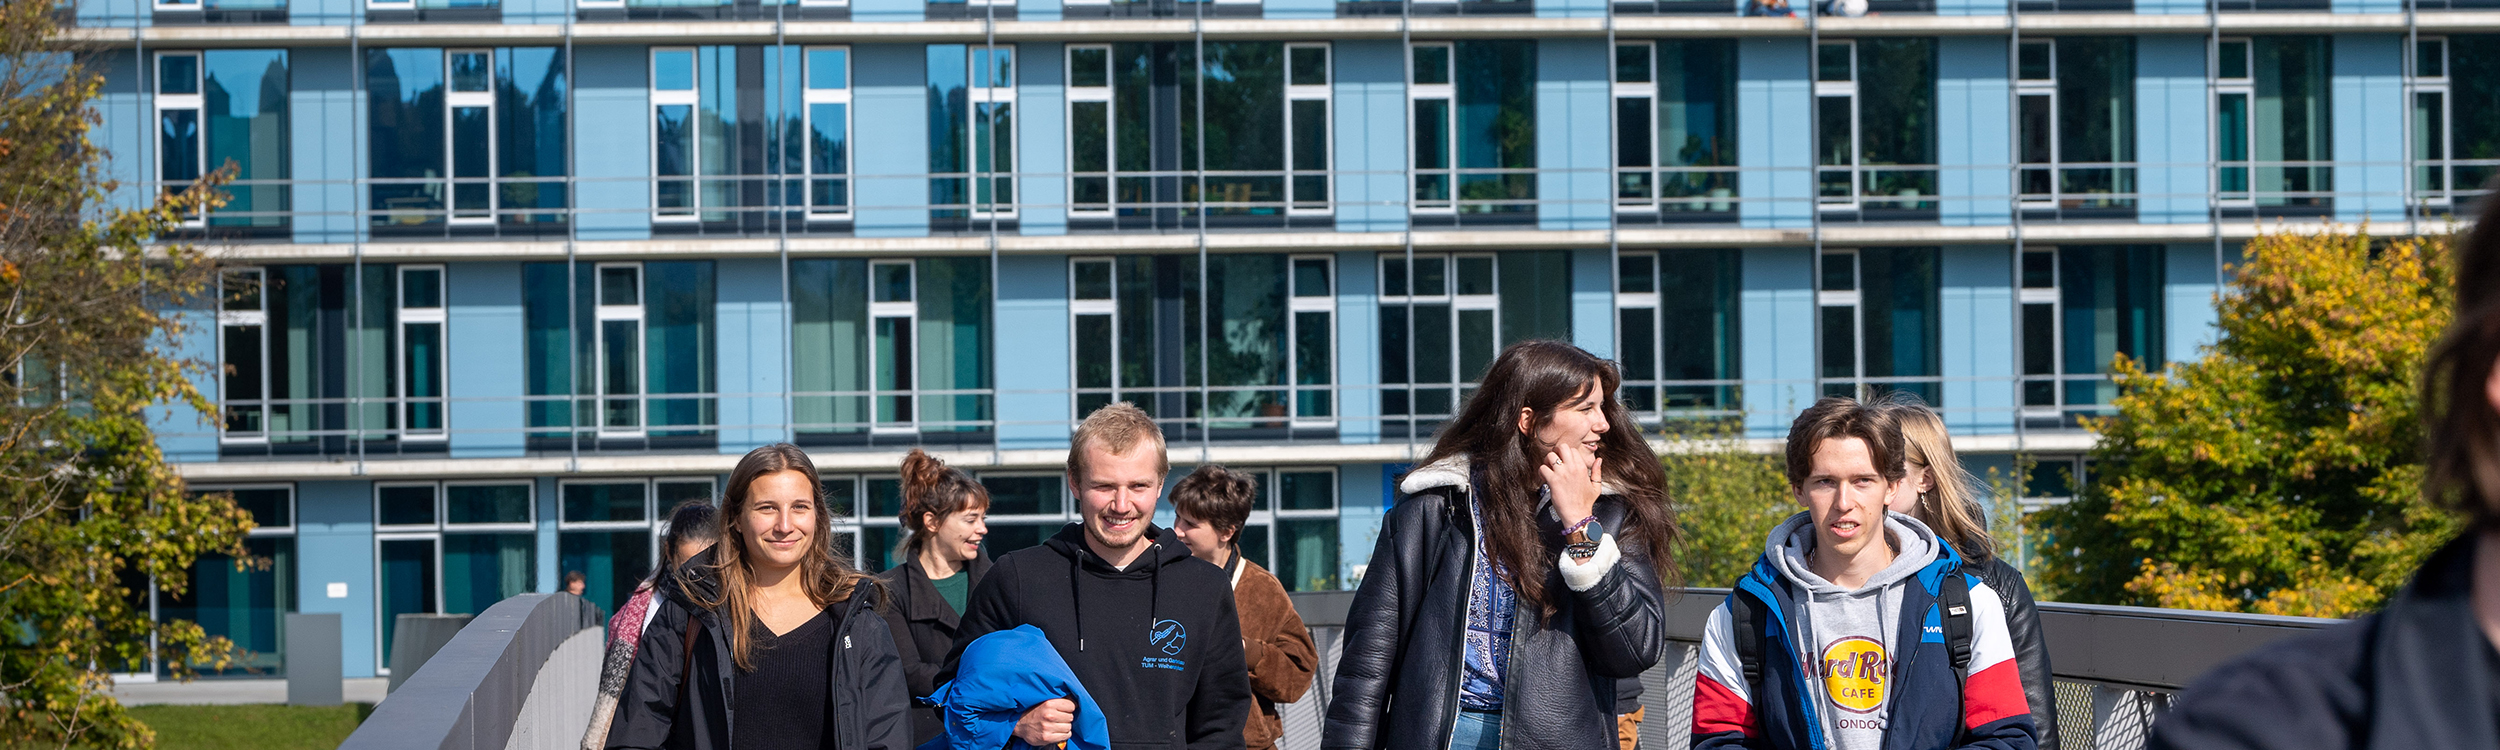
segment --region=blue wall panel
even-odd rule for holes
[[[2215,295],[2219,292],[2222,275],[2215,246],[2209,243],[2168,245],[2165,273],[2165,358],[2171,361],[2193,360],[2200,356],[2199,347],[2213,344],[2218,338],[2218,312],[2215,306]]]
[[[1336,0],[1265,0],[1262,4],[1261,17],[1265,19],[1333,19],[1337,17]]]
[[[2408,113],[2403,86],[2403,37],[2395,34],[2341,34],[2333,37],[2331,103],[2336,219],[2344,222],[2400,221],[2404,218],[2407,128]]]
[[[1339,515],[1341,586],[1353,589],[1359,581],[1356,570],[1367,570],[1372,557],[1386,506],[1382,497],[1382,489],[1387,477],[1386,466],[1379,464],[1348,464],[1339,466]]]
[[[1020,194],[1020,232],[1026,235],[1061,235],[1067,232],[1067,159],[1064,93],[1064,45],[1053,43],[1029,43],[1017,45],[1022,67],[1018,83],[1018,136],[1025,147],[1017,150],[1017,167],[1023,176],[1016,181]]]
[[[781,261],[774,257],[717,260],[716,345],[720,428],[718,450],[725,454],[743,454],[759,446],[790,440],[787,381],[791,315]]]
[[[125,27],[152,25],[143,8],[153,5],[146,0],[76,0],[75,13],[76,25],[81,28]]]
[[[1345,444],[1379,443],[1381,432],[1380,374],[1379,315],[1377,299],[1377,254],[1370,252],[1341,252],[1336,255],[1337,281],[1336,349],[1340,438]]]
[[[2210,155],[2208,140],[2212,114],[2206,75],[2206,40],[2205,36],[2149,35],[2138,37],[2137,118],[2140,198],[2139,221],[2150,224],[2207,222],[2208,202]]]
[[[1062,20],[1063,3],[1059,0],[1016,0],[1016,21],[1055,21]]]
[[[1749,437],[1781,437],[1796,414],[1816,398],[1814,333],[1815,293],[1811,282],[1814,266],[1811,248],[1753,248],[1742,251],[1739,333],[1743,353],[1741,364],[1747,431]]]
[[[284,4],[288,12],[289,24],[297,26],[340,26],[355,23],[362,19],[365,2],[361,0],[291,0]]]
[[[913,22],[925,20],[926,0],[854,0],[851,4],[851,17],[853,21],[870,22]],[[861,66],[862,71],[867,66]]]
[[[1067,447],[1072,403],[1067,391],[1072,384],[1067,258],[1059,255],[1003,255],[998,257],[994,381],[998,390],[998,440],[1000,449],[1050,449]]]
[[[2001,37],[1948,36],[1938,39],[1937,130],[1942,223],[1949,226],[2002,225],[2010,222],[2012,183],[2010,168],[2013,151],[2009,133],[2012,112],[2007,77],[2007,42]]]
[[[1806,40],[1769,38],[1738,41],[1737,113],[1740,216],[1743,226],[1750,228],[1805,227],[1812,222],[1813,200],[1812,88],[1808,76]]]
[[[450,452],[454,458],[510,457],[523,455],[526,378],[526,354],[520,264],[505,262],[450,263],[446,267],[447,304],[446,362],[450,364],[447,385]]]
[[[102,169],[105,178],[120,183],[106,198],[106,206],[132,210],[141,206],[143,197],[153,193],[143,182],[153,177],[154,133],[150,108],[152,95],[141,93],[149,90],[153,76],[142,77],[138,54],[118,50],[98,53],[89,64],[103,79],[102,87],[93,104],[101,121],[90,132],[90,139],[104,151]],[[80,5],[83,15],[90,5]],[[81,15],[82,24],[89,20]]]
[[[576,46],[572,71],[576,82],[573,139],[577,175],[576,204],[583,211],[575,220],[578,238],[585,240],[632,240],[650,237],[652,118],[649,104],[647,47],[637,46]]]
[[[1608,229],[1613,208],[1611,185],[1613,103],[1610,79],[1611,52],[1603,39],[1547,39],[1539,42],[1537,53],[1536,115],[1538,216],[1541,230]]]
[[[291,81],[290,112],[292,178],[298,181],[292,192],[294,240],[299,243],[349,243],[361,238],[363,226],[357,215],[357,191],[353,181],[364,176],[363,155],[358,152],[364,98],[354,80],[357,67],[345,48],[306,47],[290,50]]]
[[[204,414],[186,403],[177,401],[148,407],[146,413],[149,426],[166,461],[178,463],[215,461],[218,457],[218,426],[212,415]],[[194,362],[211,363],[220,361],[217,345],[219,330],[213,297],[204,296],[191,304],[169,312],[168,316],[180,321],[183,331],[162,341],[160,345],[167,356]],[[193,386],[203,397],[214,403],[220,398],[218,378],[207,368],[196,368],[186,374]]]
[[[867,237],[927,236],[929,226],[929,180],[927,60],[924,44],[875,44],[854,46],[856,149],[856,234]]]
[[[1574,344],[1600,357],[1611,359],[1615,357],[1617,315],[1614,304],[1614,252],[1604,247],[1572,250],[1572,335]]]
[[[1943,247],[1940,272],[1940,347],[1943,381],[1941,410],[1949,427],[1958,432],[2002,433],[2012,431],[2018,406],[2017,389],[2012,379],[2018,374],[2015,348],[2017,311],[2013,285],[2013,261],[2009,247],[1993,245]]]
[[[1591,18],[1607,16],[1606,0],[1534,0],[1534,15],[1541,18]]]
[[[2007,0],[1938,0],[1936,7],[1936,15],[1947,16],[2007,15]]]
[[[535,557],[534,592],[551,593],[556,591],[561,573],[558,571],[560,547],[559,527],[560,515],[560,483],[558,477],[540,477],[534,482],[536,517],[536,544],[538,552]],[[669,510],[663,508],[656,512],[665,513]]]
[[[1348,232],[1404,231],[1407,227],[1406,173],[1409,155],[1409,125],[1403,45],[1396,41],[1341,41],[1334,45],[1334,132],[1338,230]]]
[[[2331,13],[2402,13],[2406,7],[2398,0],[2332,0]],[[2455,6],[2459,7],[2480,7],[2478,6]]]
[[[372,483],[368,481],[301,482],[297,486],[297,611],[308,613],[337,613],[340,617],[343,671],[347,678],[373,677],[380,662],[375,593],[376,581]],[[329,598],[331,583],[344,583],[347,597]]]

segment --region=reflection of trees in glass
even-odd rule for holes
[[[2447,37],[2449,85],[2453,100],[2450,121],[2453,159],[2500,159],[2500,76],[2471,74],[2455,76],[2454,71],[2500,71],[2500,35],[2452,35]],[[2492,170],[2489,166],[2460,167],[2456,170],[2454,186],[2481,185]]]
[[[1208,257],[1206,356],[1210,386],[1284,386],[1286,368],[1286,256],[1264,255],[1217,255]],[[1206,417],[1285,417],[1280,391],[1216,391],[1209,396]],[[1192,350],[1201,344],[1193,340]]]
[[[1536,64],[1536,42],[1524,40],[1459,41],[1453,45],[1456,58],[1457,151],[1460,169],[1535,169],[1534,73]],[[1464,200],[1535,199],[1535,174],[1461,174],[1459,196]],[[1465,210],[1473,212],[1533,212],[1533,203],[1466,206]]]
[[[2327,79],[2331,53],[2323,36],[2288,36],[2254,38],[2255,69],[2254,131],[2255,189],[2260,193],[2259,202],[2268,205],[2314,205],[2327,201],[2324,197],[2282,196],[2278,193],[2332,190],[2331,167],[2263,166],[2264,162],[2302,162],[2332,160],[2330,94]]]
[[[1863,165],[1932,165],[1936,163],[1935,87],[1936,83],[1936,41],[1932,38],[1871,38],[1856,40],[1859,58],[1860,156]],[[1871,196],[1934,195],[1937,191],[1934,171],[1877,171],[1868,176],[1865,188]],[[1918,206],[1902,203],[1904,209]]]

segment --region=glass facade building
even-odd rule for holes
[[[2090,477],[2077,418],[2107,411],[2117,356],[2153,365],[2192,358],[2215,336],[2213,299],[2243,243],[2263,228],[2368,222],[2377,234],[2441,233],[2500,166],[2500,11],[2374,0],[1871,0],[1867,17],[1793,16],[1747,0],[1135,0],[79,0],[62,16],[106,80],[97,131],[124,206],[234,164],[234,199],[168,237],[219,246],[224,293],[180,310],[213,414],[168,405],[156,426],[162,447],[197,491],[232,492],[262,520],[247,560],[203,559],[188,593],[148,597],[159,616],[193,619],[251,651],[237,673],[281,671],[282,612],[339,612],[351,675],[384,668],[398,614],[472,612],[583,571],[591,599],[612,610],[650,570],[669,509],[717,493],[736,457],[760,444],[795,441],[816,456],[840,530],[832,544],[871,570],[894,564],[902,452],[935,449],[992,488],[992,552],[1031,546],[1075,515],[1058,468],[1075,418],[1114,399],[1138,403],[1164,424],[1178,472],[1212,460],[1261,478],[1245,548],[1296,590],[1347,588],[1360,579],[1392,486],[1507,343],[1562,338],[1620,362],[1639,427],[1661,437],[1697,425],[1775,446],[1793,414],[1819,395],[1912,391],[1940,409],[1979,469],[2042,458],[2025,500],[2054,503]]]

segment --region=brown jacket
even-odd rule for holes
[[[1244,642],[1244,653],[1255,702],[1244,729],[1247,750],[1264,750],[1275,747],[1281,734],[1281,718],[1275,704],[1297,702],[1310,687],[1318,660],[1310,634],[1280,582],[1265,569],[1235,553],[1230,571]]]

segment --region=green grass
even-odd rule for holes
[[[158,750],[331,750],[341,744],[373,709],[372,704],[352,703],[334,707],[302,707],[282,705],[156,705],[129,707],[129,713],[156,731]]]

